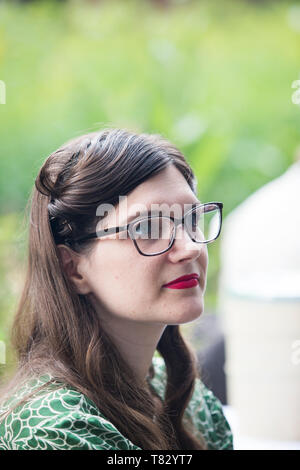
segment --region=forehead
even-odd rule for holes
[[[128,207],[132,204],[139,203],[147,204],[158,203],[165,203],[170,204],[174,203],[174,198],[176,198],[178,203],[182,199],[189,197],[193,198],[194,194],[188,183],[182,174],[174,165],[170,165],[159,173],[150,178],[139,185],[127,197]]]
[[[159,173],[148,179],[142,183],[129,193],[114,209],[113,213],[101,220],[107,225],[116,222],[116,216],[118,221],[118,225],[124,225],[145,212],[153,209],[153,205],[159,205],[163,207],[163,212],[168,212],[168,208],[171,208],[177,205],[184,207],[184,204],[194,204],[200,202],[195,194],[182,174],[174,165],[170,165]]]

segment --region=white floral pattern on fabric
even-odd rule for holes
[[[10,398],[0,410],[0,417],[14,403],[23,397],[30,391],[37,389],[35,395],[18,407],[0,422],[0,450],[40,450],[53,449],[78,450],[82,449],[93,450],[142,450],[120,433],[116,427],[104,417],[94,403],[84,395],[74,389],[55,382],[48,383],[46,387],[40,390],[38,388],[53,378],[48,373],[38,378],[29,381]],[[208,449],[233,449],[233,438],[230,427],[223,413],[221,403],[214,395],[201,381],[197,378],[194,392],[189,404],[185,411],[185,417],[190,416],[197,430],[202,433],[207,443]],[[161,356],[154,355],[153,360],[155,375],[151,382],[160,397],[164,399],[166,380],[166,372],[164,360]]]

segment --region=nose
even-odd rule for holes
[[[193,242],[190,236],[187,231],[182,224],[177,226],[176,233],[176,237],[174,241],[173,245],[170,251],[172,254],[191,258],[195,258],[199,256],[201,251],[205,245],[199,243]]]

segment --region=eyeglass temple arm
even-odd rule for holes
[[[117,227],[108,228],[103,230],[96,231],[96,232],[80,238],[74,240],[75,242],[79,242],[85,240],[96,238],[100,238],[105,236],[127,230],[129,226],[129,223],[127,226]]]

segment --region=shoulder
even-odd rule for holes
[[[200,432],[207,442],[208,449],[230,450],[233,449],[233,437],[231,429],[227,420],[224,414],[221,402],[208,387],[206,387],[202,380],[198,377],[195,382],[194,392],[186,409],[183,418],[192,420],[195,427]],[[167,379],[166,368],[164,360],[161,356],[154,355],[153,359],[153,363],[155,370],[155,375],[152,382],[162,398],[164,398],[165,388]]]
[[[61,384],[49,383],[40,391],[39,387],[43,384],[44,379],[40,378],[32,385],[26,384],[26,391],[38,390],[28,401],[18,406],[0,422],[0,449],[88,449],[103,450],[122,449],[129,450],[137,448],[117,430],[115,426],[103,416],[95,404],[84,395],[76,390]],[[9,400],[9,404],[3,407],[1,412],[5,412],[11,404],[24,395],[24,390],[22,389]]]

